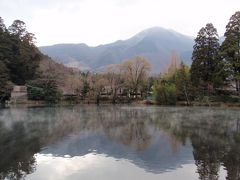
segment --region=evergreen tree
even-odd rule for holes
[[[240,92],[240,11],[238,11],[233,15],[232,15],[226,27],[226,31],[224,35],[225,37],[225,39],[221,47],[221,53],[220,53],[223,59],[226,63],[226,66],[225,66],[228,73],[228,76],[229,80],[234,81],[235,81],[236,85],[236,91],[239,92]]]
[[[0,16],[0,61],[4,63],[6,67],[7,67],[9,63],[11,58],[12,58],[12,53],[11,42],[9,33],[6,28],[6,27],[2,18]]]
[[[10,46],[12,54],[9,60],[8,67],[10,71],[10,77],[12,82],[16,84],[22,85],[26,83],[26,81],[33,79],[35,75],[36,70],[38,67],[40,59],[41,54],[37,48],[34,44],[34,35],[26,31],[26,26],[24,22],[19,20],[15,20],[12,25],[8,28],[8,30],[10,34]]]
[[[213,24],[209,23],[210,24],[206,24],[206,27],[201,28],[195,40],[194,51],[193,49],[192,59],[191,74],[191,78],[193,85],[199,88],[199,90],[206,90],[209,92],[215,85],[215,81],[214,81],[216,74],[217,68],[220,61],[218,57],[219,46],[220,46],[218,41],[219,41],[217,32],[216,28],[214,28]]]
[[[0,19],[0,33],[1,33],[6,31],[6,27],[2,18],[1,16]]]
[[[86,72],[82,72],[80,73],[82,82],[83,82],[82,87],[80,90],[80,93],[82,97],[82,99],[85,99],[88,94],[90,90],[90,86],[89,81],[90,72],[88,71]]]
[[[0,103],[2,103],[10,97],[10,93],[11,87],[9,84],[9,73],[7,68],[6,65],[9,59],[11,52],[8,45],[8,35],[6,27],[2,18],[0,16]]]
[[[4,63],[0,61],[0,103],[2,103],[10,97],[10,91],[11,87],[9,86],[9,82],[7,81],[9,81],[7,69]]]
[[[53,103],[57,102],[60,98],[60,92],[59,92],[56,80],[52,78],[45,78],[41,77],[39,78],[28,82],[27,85],[28,98],[31,100],[41,100],[45,101],[49,103]]]
[[[90,86],[88,82],[86,81],[84,81],[83,84],[83,86],[81,90],[81,94],[83,99],[85,99],[90,89]]]

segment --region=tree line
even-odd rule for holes
[[[226,27],[226,31],[224,35],[224,41],[220,45],[217,29],[210,23],[200,29],[195,40],[192,56],[191,68],[182,62],[177,67],[175,61],[170,68],[168,73],[163,73],[156,77],[151,75],[151,66],[145,57],[138,56],[134,57],[119,64],[109,65],[98,73],[78,71],[68,68],[65,74],[59,72],[59,68],[66,69],[66,67],[62,67],[40,52],[34,43],[35,38],[33,34],[27,31],[25,23],[19,20],[15,20],[12,25],[6,28],[2,18],[0,18],[0,103],[9,99],[13,85],[27,85],[28,97],[31,100],[43,100],[51,103],[55,103],[64,98],[68,100],[83,101],[89,101],[98,103],[104,99],[113,103],[124,102],[129,102],[133,100],[145,100],[153,95],[157,103],[162,104],[176,104],[177,101],[183,101],[190,105],[192,101],[200,101],[204,99],[226,97],[220,101],[228,99],[235,95],[239,100],[240,88],[240,10],[232,15]]]
[[[224,41],[220,46],[217,30],[211,23],[200,29],[196,38],[192,58],[193,62],[191,68],[192,81],[195,86],[206,90],[209,92],[214,90],[219,87],[223,87],[225,85],[233,85],[232,82],[234,82],[235,86],[237,92],[240,92],[240,29],[240,11],[238,11],[230,18],[229,22],[226,27],[226,31],[224,35]]]
[[[16,20],[7,28],[4,23],[3,19],[0,16],[0,102],[4,102],[9,99],[14,85],[23,85],[27,86],[28,100],[43,100],[51,103],[55,103],[62,99],[64,95],[73,97],[78,100],[94,100],[97,104],[104,97],[114,103],[122,99],[129,101],[133,99],[142,98],[146,97],[149,88],[148,79],[151,67],[149,63],[144,57],[137,56],[131,59],[127,60],[120,64],[107,66],[101,73],[87,72],[82,72],[71,70],[70,68],[62,67],[45,55],[42,54],[34,44],[35,39],[34,34],[27,32],[26,25],[22,20]],[[58,68],[66,69],[65,74],[59,73]]]
[[[159,77],[154,86],[155,96],[157,101],[162,104],[175,104],[179,100],[186,101],[188,105],[193,101],[199,101],[205,99],[214,98],[222,101],[227,99],[221,99],[223,96],[230,100],[232,95],[237,95],[236,101],[239,101],[240,87],[240,11],[238,11],[232,15],[226,27],[226,31],[224,35],[224,41],[220,45],[217,29],[210,22],[200,29],[195,40],[192,56],[192,63],[190,69],[182,63],[178,69],[174,72],[165,74]]]
[[[26,26],[24,22],[19,20],[15,20],[7,29],[2,18],[0,16],[0,102],[2,102],[9,98],[11,89],[13,84],[23,85],[29,80],[35,78],[37,74],[37,70],[41,56],[41,54],[38,49],[34,44],[34,35],[26,30]]]
[[[15,20],[12,25],[7,28],[4,23],[3,19],[0,16],[0,103],[4,103],[5,101],[10,99],[12,90],[14,85],[23,85],[27,86],[27,94],[29,100],[41,100],[46,101],[52,103],[56,102],[60,97],[60,93],[61,93],[59,89],[60,85],[57,81],[56,75],[52,66],[42,67],[41,66],[45,61],[47,59],[49,63],[54,64],[54,61],[45,55],[43,55],[35,45],[35,35],[27,31],[26,25],[23,21],[19,20]],[[54,69],[55,68],[61,65],[55,65]]]
[[[104,100],[112,103],[125,102],[129,102],[133,100],[146,98],[148,96],[148,92],[150,92],[151,85],[149,79],[151,67],[150,63],[144,58],[139,56],[137,56],[124,61],[120,64],[113,64],[106,67],[99,73],[88,72],[83,72],[75,73],[74,77],[75,78],[71,77],[71,86],[70,90],[71,94],[75,94],[77,100],[89,102],[90,101],[99,104],[100,101]]]

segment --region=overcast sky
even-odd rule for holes
[[[147,28],[159,26],[175,30],[181,33],[195,37],[200,28],[211,21],[218,30],[220,36],[223,34],[227,23],[231,15],[240,9],[240,0],[0,0],[0,15],[4,20],[7,27],[16,19],[20,19],[26,23],[28,31],[36,35],[38,46],[55,44],[60,43],[85,43],[92,46],[108,43],[121,39],[126,39]]]

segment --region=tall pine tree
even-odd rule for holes
[[[11,46],[12,56],[9,63],[10,77],[12,82],[19,85],[23,85],[29,80],[33,79],[34,77],[39,64],[41,54],[40,54],[39,50],[35,46],[33,41],[34,39],[34,35],[28,32],[27,32],[25,23],[24,22],[19,20],[15,20],[12,25],[8,28],[9,34],[10,32]]]
[[[212,91],[215,86],[215,79],[217,68],[220,62],[219,58],[218,57],[218,53],[220,45],[219,44],[219,40],[217,30],[211,23],[207,23],[205,27],[201,28],[195,40],[195,44],[193,48],[194,48],[192,56],[191,77],[192,82],[194,86],[198,87],[200,91],[201,90],[208,91],[208,92]]]
[[[240,93],[240,11],[238,11],[233,15],[232,15],[226,27],[226,31],[224,35],[225,37],[225,39],[221,47],[221,55],[223,59],[226,63],[226,67],[228,74],[228,79],[231,81],[235,81],[236,91]]]
[[[6,27],[2,18],[0,16],[0,103],[2,103],[7,99],[9,98],[11,88],[9,84],[9,73],[7,68],[6,65],[8,63],[11,52],[9,47],[8,44],[9,41],[7,37],[8,37],[8,35]]]
[[[12,56],[11,43],[10,36],[8,32],[4,23],[3,19],[0,16],[0,61],[4,63],[6,67],[8,65],[10,60]]]

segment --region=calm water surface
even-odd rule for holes
[[[240,109],[211,108],[161,107],[150,106],[146,107],[126,106],[72,106],[70,107],[13,108],[0,109],[0,179],[29,179],[34,180],[63,179],[76,180],[80,179],[87,180],[172,180],[192,180],[196,179],[207,180],[216,180],[221,179],[240,180]]]

